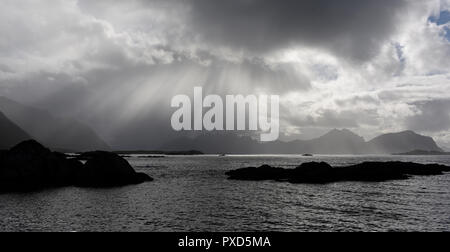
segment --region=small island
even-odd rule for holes
[[[33,140],[29,140],[21,143],[9,150],[0,152],[0,192],[23,192],[34,191],[49,188],[63,187],[70,186],[100,188],[115,187],[142,183],[154,180],[145,173],[137,173],[126,160],[114,153],[101,151],[91,152],[82,154],[85,163],[81,162],[78,158],[52,151]]]
[[[380,182],[392,180],[400,180],[407,179],[415,175],[420,176],[441,175],[445,172],[450,172],[450,167],[437,164],[423,164],[399,162],[367,162],[355,165],[343,167],[333,167],[324,162],[312,162],[302,164],[294,169],[288,169],[273,167],[266,165],[256,168],[257,167],[244,168],[227,172],[230,180],[262,181],[269,180],[283,182],[311,184],[325,184],[329,183],[350,181],[369,182]]]

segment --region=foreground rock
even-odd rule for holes
[[[7,151],[0,152],[0,192],[19,191],[32,191],[45,188],[71,186],[94,187],[109,187],[140,183],[153,180],[145,174],[136,173],[127,161],[115,154],[106,152],[98,152],[92,153],[91,158],[84,164],[77,160],[73,159],[68,159],[64,154],[51,151],[35,141],[31,140],[20,144]]]
[[[149,181],[153,181],[153,179],[146,174],[142,173],[136,173],[129,163],[124,159],[118,155],[113,153],[99,151],[97,152],[92,152],[83,154],[87,159],[86,163],[77,174],[75,183],[77,186],[88,187],[103,187],[120,186],[132,184],[138,184]]]
[[[445,172],[450,172],[450,167],[436,164],[432,164],[426,165],[422,164],[398,162],[367,162],[356,165],[344,167],[339,167],[333,168],[328,164],[323,162],[321,163],[314,162],[310,163],[305,163],[294,169],[287,169],[271,167],[266,165],[257,168],[253,167],[240,169],[225,173],[233,180],[241,180],[260,181],[264,180],[285,181],[293,183],[300,183],[321,184],[346,181],[379,182],[391,180],[396,180],[407,179],[414,175],[426,176],[433,175],[441,175]]]

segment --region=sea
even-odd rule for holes
[[[450,173],[440,176],[416,177],[406,180],[370,183],[364,182],[342,182],[323,185],[295,184],[269,181],[257,182],[227,180],[226,172],[233,169],[266,164],[279,167],[294,168],[304,162],[324,161],[334,166],[343,166],[369,161],[401,161],[423,163],[436,163],[450,165],[450,156],[323,156],[305,157],[298,155],[228,156],[209,155],[205,156],[182,156],[150,157],[143,155],[131,155],[126,158],[134,168],[153,177],[156,181],[137,185],[107,189],[91,189],[70,187],[30,193],[0,194],[0,231],[65,231],[69,232],[92,231],[134,231],[157,232],[161,231],[230,232],[276,231],[293,232],[396,231],[415,232],[450,231]]]

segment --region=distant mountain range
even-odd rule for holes
[[[5,128],[0,129],[0,134],[2,138],[2,148],[8,148],[18,143],[26,138],[28,139],[32,138],[53,149],[64,151],[81,151],[104,150],[110,150],[110,147],[89,127],[72,119],[56,117],[46,111],[20,104],[4,97],[0,97],[0,110],[2,113],[2,127],[5,125]],[[9,137],[9,142],[4,142],[5,137]],[[10,137],[11,132],[15,132],[14,137]],[[12,123],[15,127],[11,125],[8,121]]]
[[[388,154],[409,153],[419,150],[423,152],[444,152],[431,137],[423,136],[411,131],[386,134],[377,137],[369,141],[347,129],[340,130],[335,129],[320,137],[309,140],[297,140],[289,142],[278,141],[267,143],[262,143],[249,137],[240,137],[233,133],[214,133],[202,135],[196,138],[181,138],[163,145],[161,150],[166,151],[195,150],[208,154],[303,154],[307,153],[316,154]],[[0,149],[6,149],[22,141],[32,138],[56,150],[65,151],[75,151],[110,150],[109,146],[89,127],[70,118],[62,118],[53,116],[49,112],[21,104],[0,96]]]
[[[278,141],[269,143],[262,143],[249,137],[239,137],[233,134],[221,134],[203,135],[194,139],[184,138],[171,142],[161,148],[165,150],[174,150],[193,149],[212,154],[224,153],[225,154],[302,154],[306,153],[319,154],[388,154],[409,152],[417,150],[442,152],[442,150],[431,137],[423,136],[411,131],[407,131],[382,135],[370,141],[366,142],[364,138],[346,129],[340,130],[335,129],[318,138],[310,140],[297,140],[289,142]]]

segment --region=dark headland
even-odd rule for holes
[[[154,180],[146,174],[136,172],[126,160],[114,153],[101,151],[88,153],[84,154],[87,161],[83,163],[74,158],[69,158],[64,154],[51,151],[32,139],[21,143],[7,151],[0,151],[0,192],[10,192],[33,191],[48,188],[71,186],[82,187],[91,187],[98,188],[122,186],[141,183]]]
[[[326,163],[311,162],[303,164],[294,169],[290,169],[278,168],[265,165],[258,168],[253,167],[240,169],[227,172],[229,179],[234,180],[260,181],[269,180],[294,183],[317,184],[324,184],[328,183],[350,181],[373,182],[380,182],[392,180],[400,180],[407,179],[415,175],[420,176],[441,175],[445,172],[450,172],[450,167],[437,164],[423,164],[399,162],[367,162],[355,165],[343,167],[333,167]]]

